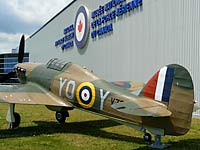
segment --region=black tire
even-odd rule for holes
[[[21,118],[19,114],[18,113],[14,113],[15,121],[16,122],[13,122],[9,123],[9,129],[15,129],[19,127],[21,120]]]
[[[144,137],[144,141],[149,142],[151,142],[152,138],[151,134],[147,133],[145,133],[143,139]]]
[[[56,120],[60,123],[65,123],[66,119],[67,115],[68,117],[68,112],[56,112],[56,116],[55,114],[56,118]]]

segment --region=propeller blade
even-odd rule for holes
[[[22,35],[19,46],[18,59],[18,63],[22,63],[23,61],[24,54],[25,44],[25,37],[26,36]],[[4,83],[11,78],[16,77],[16,73],[14,70],[6,74],[1,77],[0,78],[0,83]]]
[[[19,49],[18,58],[18,63],[22,63],[23,61],[24,54],[25,44],[25,37],[23,34],[20,41]]]

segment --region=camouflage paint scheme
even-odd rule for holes
[[[124,124],[131,126],[141,131],[147,130],[156,135],[183,135],[190,129],[192,114],[194,103],[194,93],[192,80],[189,73],[184,67],[177,65],[169,65],[166,67],[170,67],[174,69],[173,80],[170,89],[170,93],[169,102],[158,101],[153,98],[149,98],[149,96],[144,96],[144,93],[149,91],[148,95],[152,95],[151,84],[158,81],[153,77],[146,85],[136,82],[129,82],[131,87],[122,88],[114,83],[108,82],[100,78],[90,71],[76,64],[67,63],[60,69],[56,69],[56,64],[52,67],[52,62],[55,60],[51,60],[47,65],[30,63],[19,63],[16,67],[16,71],[21,84],[19,85],[8,86],[2,85],[0,87],[0,102],[4,102],[14,104],[40,104],[45,105],[50,109],[56,111],[67,111],[72,109],[75,107],[102,115]],[[143,88],[137,96],[133,91],[137,91]],[[145,88],[150,90],[145,90]]]

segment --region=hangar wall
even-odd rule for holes
[[[65,8],[34,34],[27,39],[26,49],[30,54],[30,61],[35,62],[46,62],[53,57],[57,57],[86,66],[95,72],[95,73],[109,81],[132,80],[146,82],[158,69],[167,64],[176,63],[183,65],[188,69],[192,76],[194,82],[195,94],[195,99],[200,104],[200,82],[199,78],[200,74],[200,55],[199,51],[200,47],[200,0],[195,0],[190,1],[186,0],[143,0],[143,4],[142,6],[119,17],[111,21],[113,27],[113,31],[96,38],[97,39],[92,39],[90,34],[87,44],[83,49],[79,49],[75,46],[66,50],[62,51],[60,47],[55,47],[55,41],[63,37],[63,30],[68,26],[74,23],[77,11],[80,6],[84,5],[89,9],[90,13],[99,8],[99,6],[107,3],[112,0],[74,0],[69,6]],[[130,2],[132,0],[126,0],[126,3]],[[200,111],[196,114],[200,115]]]

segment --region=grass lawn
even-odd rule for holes
[[[69,112],[70,116],[66,124],[60,124],[56,122],[55,116],[55,112],[49,111],[43,106],[16,105],[16,112],[20,113],[21,117],[21,121],[20,128],[13,130],[7,130],[8,125],[6,120],[6,116],[8,105],[6,104],[0,104],[0,150],[68,150],[112,150],[122,150],[131,150],[135,149],[139,150],[148,149],[148,143],[143,141],[143,134],[131,128],[114,122],[103,117],[88,113],[78,110],[73,110]],[[192,125],[191,129],[186,135],[177,137],[167,136],[162,138],[162,142],[173,144],[167,149],[195,150],[200,149],[200,120],[196,119],[193,119]]]

